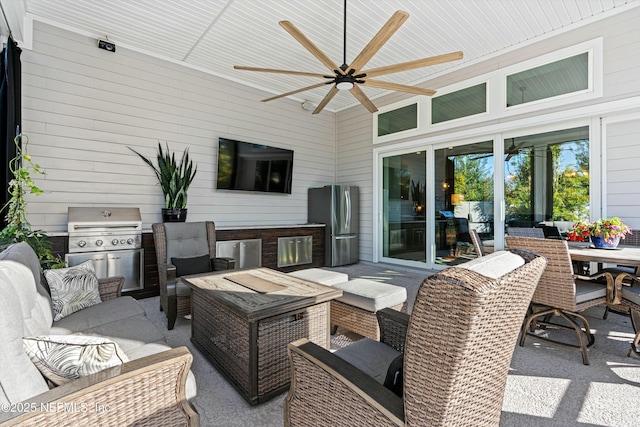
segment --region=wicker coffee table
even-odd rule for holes
[[[290,370],[287,352],[287,344],[300,338],[307,338],[324,348],[329,348],[329,301],[342,295],[340,290],[265,268],[229,271],[182,277],[183,281],[192,288],[192,342],[205,356],[234,386],[249,403],[253,405],[264,402],[286,391],[290,381]]]

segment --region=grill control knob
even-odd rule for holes
[[[128,240],[127,238],[127,244],[133,244],[134,240],[133,238],[129,238]]]
[[[126,242],[126,240],[125,239],[121,239],[120,242],[121,244],[125,244]]]
[[[82,240],[78,242],[78,246],[81,247],[85,247],[86,245],[86,241]]]
[[[116,245],[118,244],[118,240],[117,239],[113,239],[111,243],[113,244],[111,245]]]
[[[96,243],[97,246],[102,246],[104,242],[101,240],[97,240]]]

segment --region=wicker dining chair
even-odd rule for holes
[[[378,311],[381,331],[381,342],[364,338],[344,348],[348,354],[349,347],[363,343],[376,349],[362,354],[365,359],[358,369],[344,358],[328,351],[305,339],[288,344],[292,378],[290,390],[284,402],[285,426],[434,426],[453,425],[498,426],[509,367],[520,327],[536,285],[546,265],[545,259],[524,250],[516,256],[507,250],[497,252],[447,269],[426,278],[419,288],[411,315],[388,309]],[[371,376],[366,368],[376,364],[373,360],[383,353],[390,353],[394,357],[403,356],[403,392],[395,393],[381,383],[379,375]],[[501,265],[504,271],[491,277],[463,266],[483,264],[490,270]]]
[[[481,257],[485,255],[483,245],[478,233],[476,229],[470,229],[469,232],[470,238],[477,256],[477,257]]]
[[[205,222],[187,222],[157,223],[152,225],[153,235],[158,267],[160,298],[160,310],[165,312],[168,322],[168,329],[173,330],[177,317],[191,314],[191,289],[176,278],[181,277],[181,268],[189,274],[193,274],[208,271],[234,269],[236,261],[231,258],[216,258],[216,235],[214,222],[207,221]],[[179,260],[180,268],[175,268]]]
[[[630,316],[632,325],[635,335],[628,353],[628,358],[634,353],[640,356],[640,286],[636,286],[640,282],[640,278],[634,270],[630,273],[623,271],[617,271],[615,275],[614,285],[612,289],[608,289],[607,301],[607,310],[604,317],[606,320],[606,314],[610,311],[619,314]]]
[[[640,287],[622,287],[620,302],[616,307],[625,307],[628,311],[631,318],[631,322],[634,330],[635,336],[631,343],[631,347],[628,353],[628,358],[634,353],[640,355]]]
[[[542,228],[524,227],[507,227],[506,230],[507,235],[512,236],[522,237],[545,238],[544,232]]]
[[[567,242],[563,240],[507,236],[505,239],[508,249],[523,249],[530,250],[545,257],[548,263],[534,294],[530,311],[523,324],[520,339],[520,346],[524,346],[527,335],[532,336],[539,340],[566,347],[580,350],[584,364],[589,365],[588,348],[592,346],[595,340],[589,326],[588,320],[580,312],[595,306],[607,304],[607,289],[614,289],[614,279],[610,273],[598,273],[591,276],[579,276],[574,273]],[[554,328],[575,331],[577,338],[577,344],[564,341],[549,336]],[[546,335],[536,334],[536,326],[544,327]],[[562,318],[567,324],[553,322],[554,317]],[[607,285],[595,280],[602,277],[606,278]]]
[[[608,267],[599,271],[610,272],[619,283],[623,286],[636,288],[629,291],[637,293],[640,292],[640,266],[631,266],[617,265],[614,267]],[[622,315],[628,315],[629,313],[628,307],[624,305],[619,306],[615,303],[608,303],[603,316],[603,319],[607,319],[609,313],[611,312]],[[621,240],[621,244],[625,246],[640,246],[640,232],[639,232],[626,235],[624,240]]]

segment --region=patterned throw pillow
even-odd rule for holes
[[[98,282],[92,260],[89,260],[73,267],[58,269],[45,270],[44,274],[50,288],[55,322],[66,316],[82,309],[102,302],[99,293]]]
[[[53,336],[28,337],[22,338],[25,352],[44,377],[56,385],[63,384],[72,380],[98,372],[111,367],[119,365],[128,361],[127,357],[116,343],[105,338],[79,335]]]

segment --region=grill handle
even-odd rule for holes
[[[139,224],[124,224],[122,225],[113,225],[103,226],[97,225],[99,226],[93,225],[75,225],[72,227],[76,230],[81,229],[102,228],[116,229],[117,228],[132,228],[137,229],[139,226]]]

